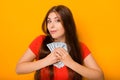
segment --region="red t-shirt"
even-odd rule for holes
[[[68,80],[68,71],[66,66],[65,66],[61,68],[54,67],[54,80]],[[39,50],[41,46],[42,42],[45,38],[45,35],[41,35],[39,36],[34,40],[32,42],[29,46],[29,47],[31,50],[36,56],[37,58]],[[90,50],[87,48],[85,44],[81,43],[80,44],[82,52],[82,56],[84,60],[86,57],[87,56],[90,54]],[[43,68],[41,71],[41,80],[49,80],[49,76],[48,78],[49,74],[48,72],[47,70],[46,72],[47,68]]]

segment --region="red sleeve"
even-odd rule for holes
[[[87,46],[83,43],[80,43],[82,54],[83,60],[91,53]]]
[[[38,56],[38,53],[42,43],[45,37],[44,35],[41,35],[39,36],[35,39],[33,40],[29,46],[29,47],[33,53],[37,56]]]

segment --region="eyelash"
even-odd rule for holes
[[[60,21],[62,20],[59,19],[55,20],[55,22],[62,22]],[[51,23],[52,21],[51,20],[47,20],[47,23]]]
[[[60,22],[62,21],[59,19],[55,21]]]
[[[50,23],[52,21],[48,20],[47,19],[47,23]]]

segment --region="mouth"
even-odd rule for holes
[[[54,34],[58,31],[56,30],[52,30],[51,29],[50,34]]]

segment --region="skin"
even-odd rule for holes
[[[21,58],[18,63],[16,67],[16,72],[19,74],[29,73],[37,70],[50,65],[55,63],[59,61],[62,61],[65,65],[73,70],[84,77],[89,80],[104,80],[103,72],[102,71],[91,54],[88,55],[83,61],[84,65],[81,65],[74,61],[65,49],[61,48],[57,48],[47,56],[44,58],[37,61],[33,61],[36,57],[36,55],[28,48],[25,53]],[[63,25],[62,27],[62,22],[59,15],[54,12],[51,12],[48,17],[47,22],[47,26],[48,30],[53,38],[56,40],[54,41],[65,42],[65,34],[64,36],[65,31]]]
[[[62,24],[61,18],[60,17],[57,13],[53,12],[49,14],[47,21],[47,26],[48,30],[50,33],[53,39],[54,37],[55,41],[58,41],[65,42],[65,37],[64,32],[65,34],[64,28]]]

